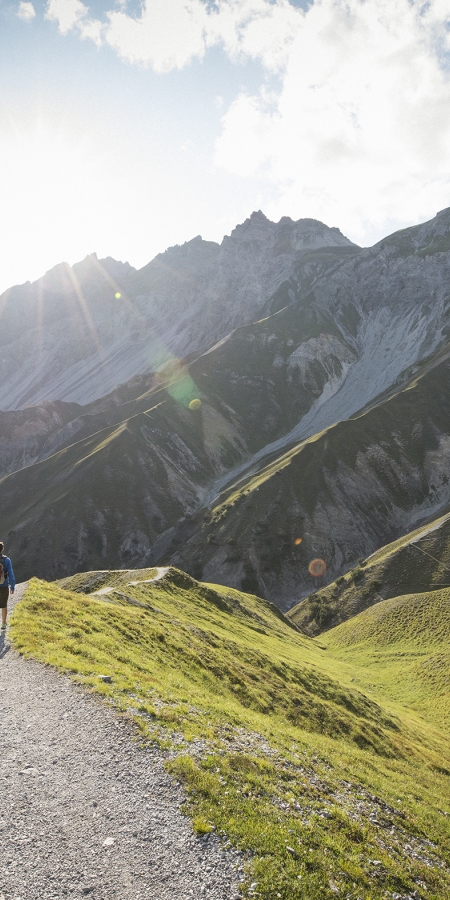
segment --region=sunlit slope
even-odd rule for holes
[[[440,721],[430,725],[417,709],[410,711],[415,697],[413,685],[409,687],[409,705],[386,685],[361,687],[361,664],[343,660],[344,649],[325,650],[322,644],[299,633],[271,603],[218,585],[201,584],[176,569],[81,572],[54,585],[33,579],[23,601],[16,607],[10,627],[14,644],[20,652],[74,674],[82,683],[105,695],[137,723],[144,735],[170,749],[168,767],[188,788],[187,810],[198,833],[215,828],[248,853],[244,894],[267,900],[330,900],[337,895],[365,900],[383,900],[391,895],[412,896],[418,889],[423,900],[441,900],[450,893],[450,838],[447,826],[450,801],[446,771],[450,771],[449,735]],[[110,684],[98,676],[110,676]]]
[[[170,558],[173,563],[207,579],[214,578],[273,599],[283,609],[289,609],[298,600],[356,566],[358,560],[408,531],[419,521],[430,518],[450,502],[449,462],[450,457],[450,364],[446,359],[437,364],[428,363],[423,374],[415,376],[404,389],[358,416],[339,423],[275,458],[252,475],[243,478],[221,495],[213,506],[211,522],[204,521],[196,534],[178,550],[174,545]],[[313,558],[322,558],[328,568],[321,580],[309,575],[308,566]],[[402,587],[401,592],[417,587]]]
[[[373,746],[382,753],[396,754],[398,726],[396,719],[383,714],[379,707],[348,687],[344,689],[336,677],[330,677],[322,660],[323,653],[268,601],[217,585],[203,585],[176,569],[170,569],[156,581],[156,569],[123,571],[83,573],[64,579],[48,590],[57,592],[51,603],[57,613],[58,627],[46,634],[44,655],[55,650],[63,653],[60,662],[70,668],[71,653],[77,658],[77,639],[106,648],[101,663],[104,668],[109,663],[106,641],[111,621],[115,623],[110,635],[112,639],[118,622],[126,623],[131,661],[135,643],[137,655],[155,645],[148,666],[156,680],[170,678],[186,678],[185,687],[201,706],[205,685],[216,697],[215,702],[224,712],[233,698],[258,712],[286,716],[291,722],[315,731],[345,738],[362,746]],[[66,651],[60,651],[60,629],[64,622],[72,621],[77,611],[98,617],[101,631],[73,634],[72,651],[65,642]],[[92,654],[88,651],[83,673],[89,674]],[[60,592],[60,588],[81,593],[82,598]]]
[[[450,588],[397,597],[383,601],[323,635],[320,642],[350,669],[358,668],[357,682],[359,689],[373,691],[375,695],[397,700],[405,706],[418,711],[425,718],[450,731]]]
[[[405,594],[429,591],[440,586],[446,587],[450,585],[450,514],[437,518],[390,544],[386,545],[331,584],[311,594],[289,611],[289,617],[307,634],[316,635],[335,626],[381,600]]]

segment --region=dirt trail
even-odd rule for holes
[[[8,634],[0,636],[0,900],[57,900],[86,897],[98,900],[229,900],[239,897],[239,855],[225,851],[217,837],[197,838],[193,833],[189,822],[179,811],[184,798],[182,788],[170,779],[163,768],[164,756],[158,749],[139,749],[130,726],[122,722],[106,704],[72,684],[71,680],[36,662],[24,660],[11,649]],[[23,595],[24,584],[17,587],[15,601]]]

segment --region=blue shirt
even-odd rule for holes
[[[8,557],[4,556],[0,557],[2,560],[6,577],[5,586],[9,586],[12,591],[14,591],[16,582],[12,566],[11,561]]]

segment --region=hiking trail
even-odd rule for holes
[[[23,659],[11,648],[7,632],[0,637],[0,723],[1,745],[0,784],[0,900],[59,900],[84,897],[101,900],[238,900],[243,861],[237,851],[225,849],[217,835],[196,836],[188,819],[179,811],[185,797],[182,787],[164,771],[165,752],[152,746],[138,747],[133,726],[120,718],[109,705],[71,682],[70,678],[34,661]],[[17,586],[13,602],[21,599],[27,584]]]

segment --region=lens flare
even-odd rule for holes
[[[318,558],[311,561],[308,567],[309,574],[314,577],[319,577],[323,575],[326,571],[327,567],[325,561]]]
[[[170,381],[174,381],[182,376],[184,372],[184,368],[181,361],[174,357],[164,356],[162,352],[156,356],[157,357],[154,363],[155,370],[155,377],[158,383],[165,384]]]
[[[120,292],[116,292],[115,294],[115,298],[117,299],[121,299],[122,296]]]
[[[294,540],[294,544],[297,546],[301,544],[302,542],[302,538],[299,537]]]
[[[199,409],[201,406],[201,400],[197,398],[194,399],[189,402],[189,409],[194,410]]]
[[[197,389],[187,370],[183,370],[178,380],[170,383],[167,387],[168,392],[173,399],[180,405],[185,407],[189,407],[191,400],[196,399]]]

